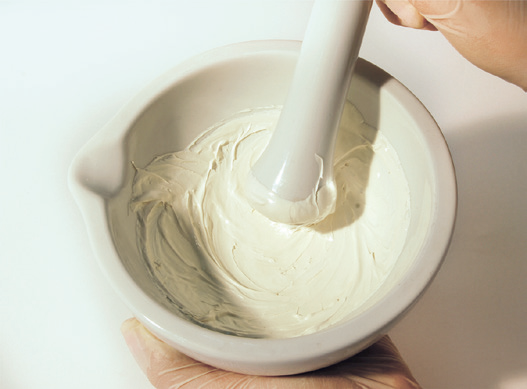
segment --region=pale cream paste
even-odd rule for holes
[[[196,139],[186,150],[158,157],[145,168],[138,168],[134,181],[131,207],[138,217],[138,243],[158,287],[181,315],[207,328],[231,334],[252,337],[292,337],[311,333],[330,326],[353,314],[380,286],[396,263],[405,241],[410,217],[408,184],[396,152],[383,135],[363,122],[361,115],[351,104],[346,104],[335,151],[334,170],[338,194],[335,212],[317,224],[309,226],[295,226],[272,222],[250,206],[244,195],[244,187],[249,170],[267,144],[280,112],[277,107],[248,110],[215,126]]]

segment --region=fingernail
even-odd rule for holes
[[[131,353],[143,372],[147,373],[150,364],[150,360],[153,349],[152,339],[153,337],[142,325],[137,319],[131,318],[122,323],[121,331]]]

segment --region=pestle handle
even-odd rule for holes
[[[309,224],[319,220],[333,212],[336,200],[336,191],[333,179],[333,154],[340,119],[372,4],[372,0],[315,0],[289,92],[276,128],[265,150],[251,169],[248,194],[249,200],[257,210],[273,220],[290,224]]]

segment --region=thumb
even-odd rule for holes
[[[527,2],[522,0],[481,1],[477,0],[445,0],[441,1],[425,0],[409,0],[412,5],[423,17],[443,34],[459,53],[475,65],[488,72],[498,76],[527,90]]]
[[[180,387],[181,385],[195,381],[199,381],[200,384],[208,384],[207,388],[223,388],[222,377],[231,374],[196,361],[179,352],[157,338],[150,332],[136,319],[132,318],[125,321],[121,327],[121,331],[128,346],[134,358],[149,380],[156,389],[167,389]]]

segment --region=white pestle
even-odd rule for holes
[[[333,176],[333,156],[340,119],[372,4],[372,0],[315,0],[289,92],[275,130],[265,150],[252,167],[247,180],[246,193],[248,200],[255,209],[273,221],[296,225],[308,225],[319,221],[334,212],[337,192]]]

